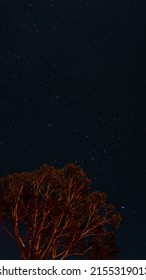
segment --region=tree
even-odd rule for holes
[[[119,214],[115,212],[114,205],[106,203],[106,195],[102,192],[90,192],[89,187],[91,181],[87,178],[85,173],[81,167],[69,162],[69,164],[59,170],[45,164],[38,170],[31,172],[15,173],[4,177],[0,179],[0,224],[5,231],[15,240],[20,253],[21,259],[36,259],[40,260],[55,259],[66,259],[70,256],[75,256],[79,259],[115,259],[117,250],[114,234],[115,229],[117,229],[121,219]]]

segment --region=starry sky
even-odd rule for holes
[[[122,221],[116,236],[119,248],[118,259],[146,259],[146,201],[145,176],[146,172],[145,155],[145,138],[146,129],[145,106],[145,48],[144,44],[146,24],[145,15],[146,1],[130,0],[25,0],[0,0],[0,144],[0,177],[14,172],[31,171],[38,168],[45,163],[60,168],[70,162],[75,162],[81,166],[92,181],[91,187],[92,191],[104,191],[107,195],[109,202],[113,202],[122,217]],[[19,257],[14,241],[0,230],[0,259],[15,259]]]

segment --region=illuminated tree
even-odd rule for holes
[[[114,232],[117,228],[121,220],[120,215],[116,213],[113,204],[106,204],[106,197],[105,193],[99,192],[90,192],[89,187],[90,181],[81,167],[71,163],[60,169],[45,165],[38,170],[31,172],[15,173],[4,177],[0,179],[0,224],[5,231],[15,240],[20,253],[21,259],[36,259],[40,260],[53,259],[67,259],[72,256],[76,256],[79,259],[114,259],[116,256],[117,248],[114,236]]]

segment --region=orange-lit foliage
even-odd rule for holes
[[[117,251],[114,235],[114,231],[120,223],[120,215],[116,213],[112,204],[106,204],[106,193],[98,192],[89,192],[89,187],[90,181],[80,166],[71,163],[60,169],[45,165],[38,170],[31,172],[16,173],[4,177],[0,179],[0,223],[4,230],[10,234],[15,240],[19,250],[22,259],[66,259],[70,256],[75,256],[79,259],[115,259]],[[12,224],[13,232],[8,229],[8,224]]]

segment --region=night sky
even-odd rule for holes
[[[0,0],[0,159],[0,178],[13,172],[32,171],[45,163],[60,168],[71,162],[79,164],[85,171],[88,178],[92,179],[91,189],[105,192],[109,202],[113,202],[122,217],[122,221],[116,236],[120,252],[119,251],[118,259],[146,259],[146,184],[145,176],[146,172],[145,153],[146,129],[145,106],[146,83],[145,74],[145,54],[146,6],[145,1],[130,0],[18,0]],[[19,258],[15,242],[5,233],[0,228],[0,259],[15,259]]]

